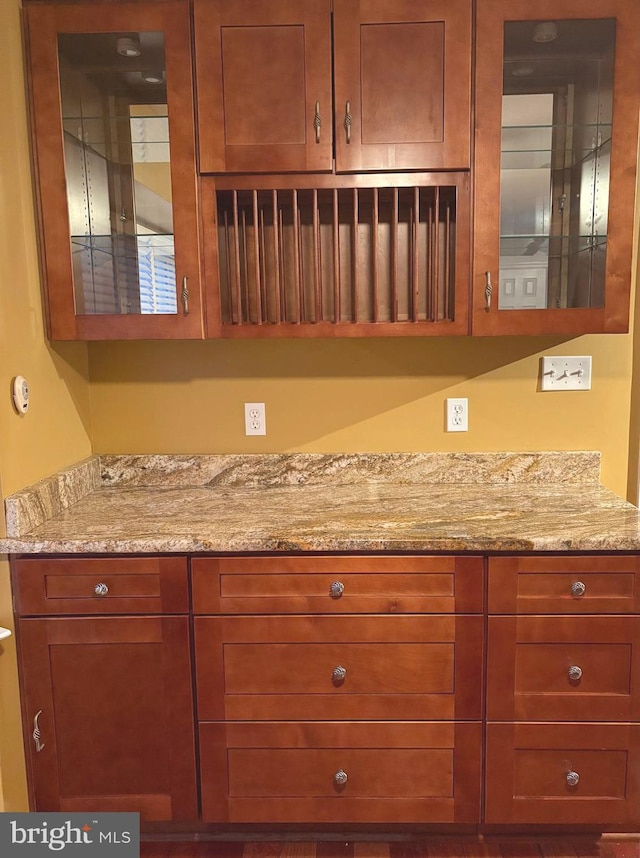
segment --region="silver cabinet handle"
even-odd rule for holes
[[[583,672],[581,668],[576,665],[571,665],[568,670],[568,676],[569,680],[573,681],[577,681],[581,679]]]
[[[189,315],[189,298],[188,277],[185,275],[182,280],[182,285],[181,298],[183,305],[184,315]]]
[[[100,583],[96,584],[94,588],[94,592],[96,596],[105,596],[108,594],[109,590],[108,586],[104,583]]]
[[[351,132],[352,118],[350,110],[350,101],[347,101],[345,107],[345,111],[344,126],[346,134],[346,143],[350,145],[351,139]]]
[[[335,581],[331,583],[329,590],[331,598],[337,599],[341,597],[343,593],[345,588],[343,583],[339,581]]]
[[[578,598],[584,595],[586,589],[586,585],[581,581],[574,581],[571,586],[571,593],[574,597]]]
[[[33,728],[32,737],[34,741],[36,752],[40,752],[44,749],[45,745],[44,743],[40,741],[41,733],[39,727],[38,721],[39,717],[42,713],[42,708],[36,714],[33,720]]]
[[[347,783],[348,778],[347,773],[342,770],[337,770],[334,775],[334,781],[338,786],[342,786]]]
[[[347,672],[346,668],[341,666],[337,666],[332,670],[332,675],[333,681],[337,682],[341,682],[345,679]]]
[[[316,144],[320,144],[320,132],[321,124],[320,105],[319,101],[315,101],[315,112],[313,124],[315,132],[315,140]]]
[[[573,787],[577,785],[579,781],[580,777],[578,773],[574,771],[569,771],[566,775],[566,781],[569,786]]]
[[[486,282],[484,294],[485,294],[485,311],[490,312],[493,289],[491,281],[491,272],[485,272]]]

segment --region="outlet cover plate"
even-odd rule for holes
[[[592,356],[545,356],[541,358],[540,390],[545,391],[574,390],[591,390]]]

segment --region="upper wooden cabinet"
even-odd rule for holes
[[[570,334],[627,331],[629,315],[640,80],[636,71],[640,22],[640,5],[622,0],[603,0],[585,12],[584,4],[561,0],[511,0],[478,0],[476,27],[476,96],[475,115],[473,313],[473,334]]]
[[[190,56],[191,40],[188,2],[148,2],[29,5],[25,12],[29,58],[43,266],[50,338],[57,339],[191,338],[203,336],[195,156],[194,107]]]
[[[332,33],[331,0],[279,0],[267,4],[246,0],[194,0],[200,166],[201,172],[320,172],[332,170],[335,146],[335,168],[337,172],[391,170],[466,169],[470,164],[471,3],[467,0],[362,0],[334,0]]]

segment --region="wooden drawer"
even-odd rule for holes
[[[488,608],[490,613],[562,613],[640,613],[640,589],[638,582],[640,556],[584,556],[577,557],[555,556],[507,557],[489,558]]]
[[[482,616],[346,616],[336,617],[279,616],[263,617],[198,617],[194,618],[199,720],[279,720],[334,719],[338,720],[475,719],[481,718],[482,647]],[[342,681],[336,680],[332,673],[339,666],[347,671]]]
[[[479,822],[482,732],[480,723],[318,723],[258,723],[201,723],[199,732],[202,787],[203,822],[370,822]],[[347,782],[340,786],[334,777],[337,772],[346,772]]]
[[[131,557],[79,558],[26,558],[12,561],[13,582],[17,610],[20,615],[158,613],[188,613],[189,607],[187,560],[183,557]]]
[[[316,557],[193,558],[192,564],[194,613],[451,613],[456,612],[471,613],[483,611],[483,560],[479,557]]]
[[[571,721],[624,721],[637,719],[640,715],[640,624],[635,617],[622,616],[592,617],[494,617],[489,617],[488,632],[487,714],[488,720]]]
[[[489,724],[487,730],[485,823],[587,823],[608,825],[638,823],[640,819],[640,726],[636,724],[576,724],[556,725],[534,724]],[[577,785],[570,785],[567,775],[571,772],[578,773],[579,779]]]

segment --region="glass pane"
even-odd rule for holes
[[[603,306],[607,238],[615,21],[607,19],[591,21],[546,21],[506,22],[504,32],[504,65],[502,115],[499,309],[529,309]]]
[[[120,314],[177,313],[177,306],[168,121],[163,34],[158,32],[95,34],[62,34],[58,39],[62,114],[76,312],[80,314]]]

